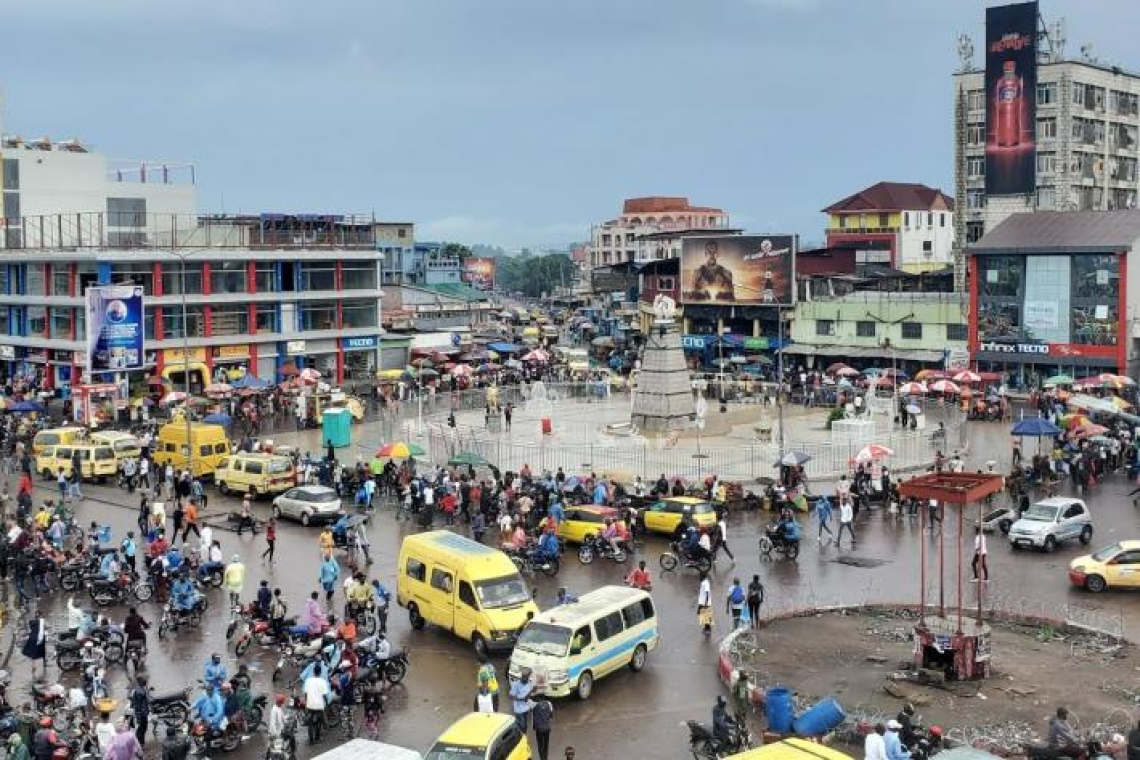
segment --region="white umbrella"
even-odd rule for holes
[[[943,379],[935,382],[930,385],[931,390],[941,393],[960,393],[961,389],[959,385],[950,380]]]

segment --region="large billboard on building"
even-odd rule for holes
[[[86,339],[87,367],[91,373],[116,372],[143,368],[145,359],[144,302],[143,287],[134,285],[89,286],[86,291]]]
[[[746,235],[742,236],[693,236],[684,238],[680,262],[681,302],[719,305],[793,305],[795,292],[795,260],[796,240],[794,235]]]
[[[986,193],[991,196],[1034,193],[1036,164],[1035,151],[1035,117],[1038,8],[1037,1],[989,8],[986,13],[985,80],[986,94]]]
[[[495,282],[496,260],[492,257],[468,257],[463,260],[461,275],[462,281],[481,291],[493,291]]]

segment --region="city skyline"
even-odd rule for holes
[[[540,8],[517,0],[490,0],[477,8],[454,0],[442,0],[430,10],[412,2],[342,3],[317,18],[301,3],[151,4],[135,0],[107,8],[66,1],[45,18],[40,8],[12,7],[6,15],[7,40],[0,59],[14,76],[2,78],[4,131],[26,137],[80,138],[110,156],[194,162],[202,211],[374,212],[383,218],[415,221],[423,238],[535,248],[588,239],[590,225],[614,216],[624,197],[679,194],[730,211],[734,225],[754,230],[786,230],[822,239],[823,206],[877,180],[921,182],[953,194],[952,86],[957,34],[970,33],[979,65],[985,2],[925,5],[920,15],[899,0],[851,4],[814,0],[727,0],[695,7],[677,0],[630,0],[619,5],[593,0]],[[1088,40],[1101,61],[1132,69],[1126,33],[1140,17],[1140,8],[1117,3],[1044,1],[1040,7],[1047,20],[1066,18],[1069,58]],[[881,44],[885,29],[895,44]]]

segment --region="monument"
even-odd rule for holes
[[[653,304],[655,318],[644,345],[637,385],[631,405],[631,425],[641,433],[665,432],[689,429],[694,425],[695,413],[689,370],[685,362],[680,335],[674,320],[676,305],[672,298],[658,293]]]

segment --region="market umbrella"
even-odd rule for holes
[[[233,392],[233,387],[226,383],[213,383],[205,387],[204,392],[208,395],[226,395]]]
[[[850,369],[849,366],[842,362],[837,362],[828,366],[825,371],[828,374],[834,374],[838,372],[843,369]]]
[[[892,379],[884,375],[875,379],[873,384],[878,387],[890,387],[894,385],[894,383]]]
[[[490,352],[484,349],[476,348],[461,354],[458,358],[462,361],[475,362],[482,362],[488,360],[490,358]]]
[[[936,381],[930,385],[931,390],[941,393],[958,393],[962,390],[958,385],[951,380],[943,379]]]
[[[382,370],[377,373],[377,377],[380,379],[393,380],[397,380],[401,378],[404,373],[404,370],[398,369],[385,369],[387,370]]]
[[[592,339],[591,344],[596,347],[608,347],[612,348],[614,345],[614,339],[610,336],[600,336]]]
[[[47,411],[46,407],[41,403],[33,401],[25,400],[13,403],[6,407],[6,411],[14,413],[43,413]]]
[[[399,459],[404,459],[422,456],[426,453],[423,448],[413,443],[399,441],[386,444],[379,449],[377,453],[377,457],[383,457]]]
[[[751,362],[763,365],[771,365],[775,362],[771,357],[760,354],[748,355],[747,358]]]
[[[1019,420],[1011,429],[1011,434],[1015,436],[1043,437],[1048,436],[1054,436],[1062,433],[1061,429],[1045,418],[1037,417],[1031,417]]]
[[[1069,432],[1068,436],[1073,439],[1078,439],[1087,438],[1103,434],[1107,432],[1107,428],[1101,425],[1089,422],[1073,427]]]
[[[187,400],[187,393],[180,391],[173,391],[166,394],[160,401],[161,404],[166,405],[177,403]]]
[[[299,380],[307,384],[316,384],[321,378],[321,373],[317,370],[313,368],[304,368],[298,376]]]
[[[899,386],[898,392],[903,395],[916,395],[925,394],[929,392],[928,388],[924,383],[912,381],[911,382],[907,382]]]
[[[854,387],[850,380],[846,378],[842,378],[838,381],[837,386],[839,388],[852,388]]]
[[[428,368],[424,368],[419,371],[419,377],[424,378],[431,378],[438,377],[440,373],[432,369]]]
[[[813,458],[804,452],[796,451],[789,451],[775,462],[775,466],[799,466],[809,461]]]
[[[268,382],[260,379],[248,372],[243,375],[232,383],[232,387],[240,389],[257,389],[266,388],[269,384]]]
[[[460,364],[451,368],[450,373],[452,376],[459,377],[466,377],[471,376],[474,372],[473,368],[470,365]]]
[[[1064,374],[1059,374],[1048,378],[1043,382],[1044,387],[1054,387],[1073,384],[1074,380],[1071,376]]]
[[[904,379],[909,377],[908,373],[900,369],[894,368],[887,368],[882,371],[883,376],[893,377],[897,379],[902,378]]]
[[[845,367],[838,370],[834,373],[842,377],[852,377],[860,375],[860,371],[851,367]]]
[[[894,451],[888,447],[878,444],[869,444],[859,451],[856,456],[856,461],[865,462],[892,456],[894,455]]]
[[[1096,435],[1089,438],[1088,440],[1093,443],[1104,444],[1111,444],[1113,440],[1103,435]]]
[[[733,364],[738,364],[742,365],[748,363],[748,359],[741,355],[737,355],[730,357],[729,362]]]
[[[232,421],[231,417],[227,414],[222,412],[214,412],[204,417],[202,421],[207,424],[214,424],[228,427]]]
[[[1111,403],[1119,410],[1127,410],[1132,408],[1133,404],[1118,396],[1111,396]]]
[[[522,361],[543,362],[547,362],[550,358],[550,354],[546,351],[542,349],[534,349],[522,356]]]
[[[1069,413],[1071,414],[1062,415],[1060,418],[1061,427],[1067,430],[1070,430],[1089,422],[1089,418],[1085,415],[1080,413]]]
[[[423,368],[432,368],[435,366],[435,362],[429,357],[419,357],[411,360],[411,364],[422,369]]]
[[[980,382],[982,378],[978,374],[968,370],[964,370],[955,374],[952,378],[956,383],[973,383]]]
[[[482,466],[488,464],[487,460],[481,455],[475,452],[460,452],[450,458],[447,463],[451,466]]]

